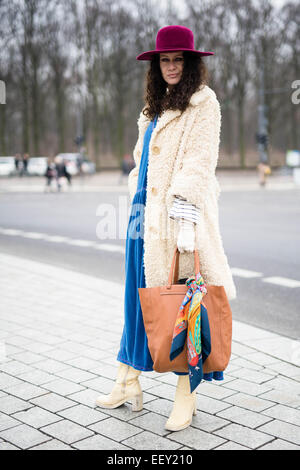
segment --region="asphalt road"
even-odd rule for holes
[[[275,276],[300,281],[300,253],[299,244],[300,222],[300,190],[265,191],[261,189],[256,191],[230,191],[222,192],[219,202],[220,226],[224,247],[231,267],[261,273],[258,277],[242,277],[243,275],[234,275],[238,297],[231,302],[233,318],[296,339],[300,339],[300,287],[294,288],[279,284],[264,282],[263,279]],[[73,193],[49,194],[25,192],[0,194],[0,228],[18,229],[27,232],[35,232],[98,243],[104,243],[125,249],[126,218],[119,222],[120,202],[130,209],[128,196],[123,192]],[[123,283],[125,279],[124,252],[80,246],[58,241],[54,243],[43,239],[0,233],[0,252],[11,254],[62,267],[114,281]],[[112,221],[116,210],[117,217],[116,231],[117,235],[115,239],[101,240],[97,237],[97,227],[101,219],[100,211],[104,204],[109,204]]]

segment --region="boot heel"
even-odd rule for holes
[[[143,408],[143,395],[141,392],[140,394],[133,397],[132,400],[132,411],[135,412],[141,411]]]
[[[197,414],[197,410],[196,406],[198,405],[195,404],[193,412],[193,415],[196,415]]]

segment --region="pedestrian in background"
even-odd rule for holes
[[[28,153],[24,153],[23,156],[22,163],[21,176],[28,174],[27,168],[28,166],[29,158],[30,158]]]
[[[16,154],[15,155],[15,160],[14,158],[15,166],[16,174],[20,174],[20,167],[22,163],[21,155],[22,154],[18,153]]]
[[[104,408],[115,408],[130,400],[133,404],[132,411],[140,411],[143,406],[143,394],[138,378],[142,371],[153,371],[153,363],[148,347],[139,298],[138,288],[167,285],[174,246],[181,252],[178,277],[183,281],[194,275],[194,250],[198,250],[202,276],[206,284],[224,286],[228,299],[236,298],[236,291],[219,230],[217,203],[220,189],[215,173],[218,158],[221,120],[220,105],[215,93],[207,84],[207,69],[201,57],[214,54],[195,50],[192,30],[178,25],[161,28],[157,34],[155,50],[142,53],[136,59],[150,61],[147,77],[145,104],[138,121],[139,135],[133,154],[136,165],[127,178],[132,205],[127,232],[125,260],[126,278],[125,282],[124,327],[117,359],[120,363],[115,384],[110,394],[99,396],[96,400],[97,405]],[[170,416],[165,425],[167,430],[178,431],[190,425],[196,408],[196,390],[190,393],[189,375],[175,372],[178,376],[174,405]],[[222,380],[223,373],[212,373],[203,377],[208,380]],[[169,226],[168,237],[164,230]],[[137,237],[139,227],[141,236]]]
[[[48,158],[47,161],[47,166],[45,174],[46,179],[46,183],[45,192],[50,192],[53,181],[56,180],[57,182],[57,177],[56,179],[57,174],[56,170],[55,165],[51,158]]]

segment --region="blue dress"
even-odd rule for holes
[[[140,164],[136,192],[132,202],[131,211],[128,224],[126,241],[125,256],[125,286],[124,309],[124,326],[120,344],[120,348],[117,357],[118,361],[129,365],[138,370],[145,371],[153,371],[153,363],[148,346],[147,338],[144,325],[138,290],[139,287],[146,287],[143,258],[144,254],[144,209],[146,204],[147,190],[147,176],[149,145],[152,133],[157,123],[157,115],[154,120],[150,122],[144,136],[143,149]],[[204,374],[204,380],[223,380],[223,372],[214,372],[209,374]],[[178,375],[185,374],[174,372]]]

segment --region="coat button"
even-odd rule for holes
[[[157,233],[157,230],[154,226],[150,226],[150,231],[154,233]]]
[[[179,166],[180,169],[184,168],[183,167],[183,163],[181,162]]]
[[[160,148],[157,146],[153,146],[152,150],[154,155],[158,155],[160,152]]]
[[[157,191],[158,192],[156,187],[153,186],[152,189],[152,193],[153,195],[157,195]]]

